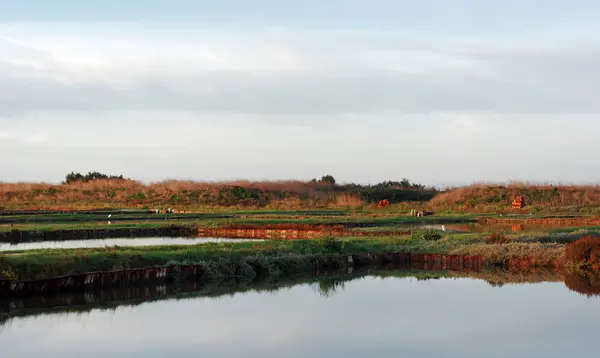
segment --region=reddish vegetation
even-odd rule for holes
[[[568,244],[565,253],[566,260],[572,262],[582,264],[587,267],[592,268],[597,271],[600,270],[600,238],[591,236],[587,236]]]
[[[534,207],[539,209],[562,208],[570,206],[582,206],[600,205],[600,185],[576,186],[531,185],[526,183],[516,183],[507,185],[485,184],[476,184],[469,186],[452,189],[439,194],[430,201],[431,208],[439,209],[450,208],[457,210],[484,210],[488,208],[512,210],[522,210],[520,209],[512,209],[512,201],[515,197],[522,196],[527,203],[525,210],[529,207]]]

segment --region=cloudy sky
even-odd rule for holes
[[[420,1],[396,0],[227,0],[219,1],[165,0],[84,2],[76,0],[5,0],[0,7],[0,181],[60,181],[67,172],[96,170],[119,174],[146,181],[174,178],[203,180],[252,179],[307,179],[329,173],[340,181],[373,182],[406,178],[428,184],[450,185],[482,181],[533,180],[571,182],[600,182],[600,168],[593,164],[600,149],[600,101],[596,100],[600,89],[600,2],[589,0]]]

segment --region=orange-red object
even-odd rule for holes
[[[378,208],[385,208],[389,206],[390,204],[388,200],[386,199],[381,201],[378,204]]]

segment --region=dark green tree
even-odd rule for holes
[[[320,181],[320,182],[330,184],[335,184],[336,182],[335,178],[331,175],[325,175],[324,177],[323,175]]]

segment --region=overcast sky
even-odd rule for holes
[[[254,179],[306,179],[331,173],[339,181],[372,182],[405,178],[428,184],[467,184],[473,181],[531,180],[573,182],[599,182],[600,170],[595,161],[600,148],[600,100],[600,2],[589,0],[420,1],[388,0],[296,0],[151,1],[7,0],[0,3],[0,181],[61,181],[67,172],[99,170],[147,181],[172,178],[201,180]]]

